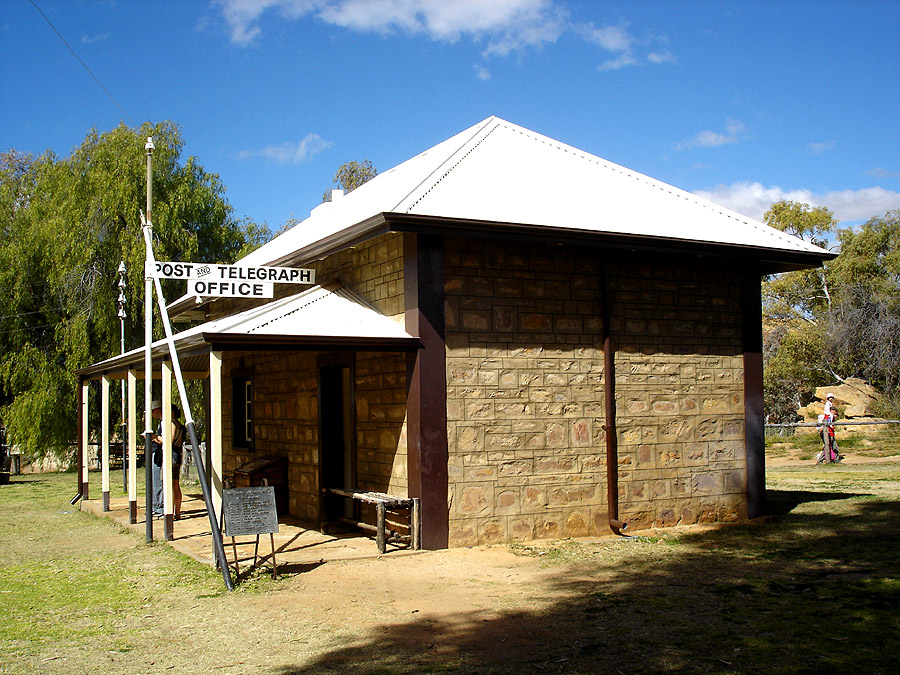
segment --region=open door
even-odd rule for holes
[[[321,365],[319,371],[319,436],[321,484],[323,489],[334,488],[349,490],[356,489],[356,459],[352,369],[349,365]],[[355,521],[354,504],[352,498],[323,493],[320,510],[322,523],[335,522],[343,518]]]

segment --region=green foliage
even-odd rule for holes
[[[796,271],[768,278],[763,288],[764,311],[768,322],[788,322],[800,319],[814,322],[817,315],[828,306],[828,282],[823,270],[819,268]],[[807,205],[788,201],[775,203],[764,216],[764,221],[771,226],[824,248],[828,247],[827,236],[835,231],[836,223],[831,212],[823,207],[811,208]]]
[[[764,215],[764,222],[770,226],[808,241],[824,248],[828,247],[827,237],[835,228],[837,224],[831,211],[824,207],[811,207],[806,204],[786,200],[775,203]]]
[[[872,218],[858,231],[847,229],[839,231],[841,254],[830,266],[831,272],[843,278],[848,288],[862,288],[891,300],[894,306],[900,305],[900,210],[888,211],[883,217]]]
[[[840,243],[840,255],[822,268],[785,273],[765,280],[763,284],[764,323],[766,331],[764,355],[766,411],[770,421],[792,421],[797,408],[808,403],[815,388],[851,377],[862,377],[884,393],[883,413],[893,418],[900,409],[900,210],[870,220],[858,229],[837,229],[829,210],[790,202],[779,202],[765,214],[766,223],[820,245],[827,243],[825,236],[835,232]]]
[[[360,162],[354,160],[341,165],[337,171],[333,178],[333,185],[349,193],[373,178],[377,175],[377,170],[369,159],[365,159]],[[329,189],[324,193],[322,202],[326,202],[331,200],[331,190]]]
[[[771,328],[766,334],[764,344],[764,408],[771,423],[797,421],[796,410],[812,400],[815,388],[829,382],[825,372],[811,368],[809,364],[815,364],[824,348],[823,335],[818,325],[803,322],[792,329],[782,325]]]
[[[883,392],[882,413],[895,417],[900,415],[900,209],[869,220],[859,231],[845,230],[840,231],[841,255],[829,265],[830,273],[842,282],[835,290],[835,305],[830,317],[832,326],[828,348],[841,370],[868,380]]]
[[[145,256],[140,214],[146,203],[146,138],[153,136],[153,228],[155,256],[160,260],[186,260],[229,263],[266,239],[267,230],[234,218],[218,176],[205,171],[193,156],[181,162],[183,143],[177,126],[169,122],[132,129],[123,125],[102,135],[93,129],[69,157],[62,159],[49,152],[37,158],[11,150],[0,155],[0,346],[4,357],[0,370],[0,414],[10,431],[10,440],[28,455],[63,454],[75,439],[75,370],[120,353],[120,328],[117,313],[117,267],[122,260],[128,268],[125,340],[127,349],[143,343],[143,263]],[[164,291],[170,300],[184,292],[177,282],[166,282]]]

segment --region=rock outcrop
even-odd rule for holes
[[[804,422],[815,422],[819,414],[823,413],[825,400],[829,392],[835,395],[834,405],[837,410],[837,419],[852,421],[875,421],[877,418],[872,406],[880,396],[879,392],[864,380],[857,378],[847,378],[842,384],[817,388],[815,392],[816,400],[804,407],[799,408],[797,412],[802,418]]]

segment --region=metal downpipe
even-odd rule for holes
[[[604,263],[603,268],[602,326],[603,330],[604,372],[603,376],[605,399],[605,418],[606,422],[603,426],[606,436],[607,458],[607,476],[608,522],[611,529],[616,535],[627,536],[621,531],[627,529],[627,524],[619,519],[618,466],[618,456],[615,393],[615,346],[610,333],[610,298],[608,264]]]

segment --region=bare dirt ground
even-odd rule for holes
[[[539,619],[577,591],[559,586],[559,569],[544,568],[537,559],[513,554],[506,546],[426,552],[403,556],[334,562],[287,571],[293,575],[274,590],[259,594],[240,588],[231,595],[215,590],[205,597],[163,588],[164,579],[152,585],[159,595],[148,600],[137,616],[111,615],[130,635],[126,643],[102,650],[94,648],[60,649],[60,644],[34,658],[25,672],[56,673],[219,673],[226,675],[249,673],[291,674],[333,672],[420,672],[510,672],[521,667],[534,672],[558,672],[567,659],[557,653],[557,632],[565,627]],[[136,622],[144,625],[136,634],[133,629]],[[148,569],[147,575],[165,571]]]

